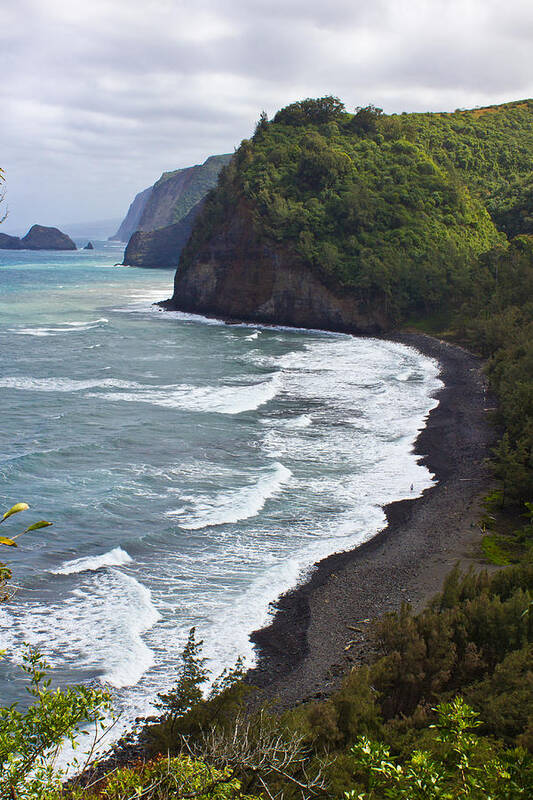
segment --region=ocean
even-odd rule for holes
[[[250,666],[256,658],[248,634],[268,622],[277,596],[304,579],[318,558],[353,547],[375,535],[386,524],[382,507],[391,501],[419,496],[434,478],[411,451],[441,385],[437,363],[412,348],[393,342],[321,332],[225,324],[193,315],[159,310],[153,303],[172,294],[173,272],[113,266],[123,257],[120,245],[100,242],[94,251],[60,252],[0,251],[0,498],[3,511],[22,500],[31,508],[1,525],[5,537],[42,518],[54,525],[22,536],[17,550],[2,548],[1,557],[9,562],[19,589],[12,603],[0,607],[0,646],[8,655],[0,665],[0,705],[23,698],[19,667],[24,641],[40,649],[52,665],[57,685],[97,681],[112,688],[124,728],[138,715],[152,713],[155,695],[174,683],[179,655],[191,627],[195,625],[214,676],[241,655]]]

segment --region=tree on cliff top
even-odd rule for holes
[[[345,107],[338,97],[331,96],[323,96],[325,97],[315,99],[309,98],[293,103],[277,112],[274,118],[274,122],[295,126],[326,123],[340,119],[345,111]]]

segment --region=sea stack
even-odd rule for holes
[[[89,241],[85,247],[82,249],[87,250],[94,250],[94,247],[91,241]]]
[[[56,228],[37,225],[33,225],[25,236],[20,240],[22,249],[39,250],[77,250],[76,245],[70,237]]]
[[[0,250],[77,250],[76,246],[70,237],[66,233],[62,233],[58,228],[48,228],[43,225],[33,225],[25,236],[21,239],[17,236],[10,236],[6,233],[0,233]]]
[[[0,234],[0,249],[23,250],[77,250],[76,245],[70,237],[56,228],[37,225],[33,225],[25,236],[21,238],[4,234]]]

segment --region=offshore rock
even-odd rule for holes
[[[25,236],[21,240],[21,249],[40,250],[77,250],[76,245],[70,237],[56,228],[37,225],[33,225]]]
[[[390,327],[386,311],[379,303],[367,304],[355,293],[339,285],[331,277],[313,270],[310,266],[277,243],[266,243],[257,236],[249,211],[242,205],[211,238],[180,265],[176,273],[173,298],[163,305],[168,308],[218,317],[280,325],[362,333],[378,333]]]
[[[138,231],[133,234],[126,248],[123,265],[143,267],[175,268],[178,264],[181,253],[190,236],[193,224],[204,203],[200,201],[180,222],[149,232]]]
[[[82,249],[87,250],[94,250],[94,247],[91,241],[89,241],[85,247]]]
[[[77,250],[76,246],[71,238],[56,228],[37,225],[33,225],[23,238],[15,237],[4,234],[0,234],[0,249],[15,249],[19,250],[23,249],[34,250]]]
[[[0,249],[8,249],[12,250],[21,249],[21,241],[19,237],[6,234],[0,232]]]

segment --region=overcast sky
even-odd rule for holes
[[[338,95],[349,109],[372,102],[389,113],[418,110],[452,110],[533,96],[533,2],[527,0],[188,0],[0,0],[0,165],[6,170],[9,213],[3,231],[24,232],[32,223],[52,224],[122,217],[135,193],[153,183],[162,171],[202,162],[210,154],[230,152],[251,133],[262,108],[271,116],[280,107],[307,96]]]

